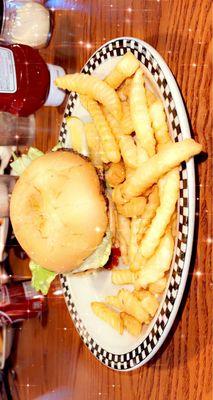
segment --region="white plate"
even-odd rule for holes
[[[90,301],[102,301],[106,295],[116,293],[118,289],[111,283],[109,271],[104,271],[82,277],[78,277],[68,274],[61,276],[61,281],[66,301],[71,317],[80,336],[89,349],[97,359],[110,368],[123,371],[131,370],[143,365],[151,359],[164,342],[170,330],[178,310],[186,283],[190,262],[193,238],[195,207],[195,192],[194,163],[191,159],[188,163],[183,163],[180,169],[180,197],[178,207],[179,213],[178,232],[172,265],[170,271],[167,287],[161,299],[161,303],[157,313],[150,325],[144,328],[140,337],[136,339],[126,332],[121,336],[110,327],[96,317],[92,312],[90,306]],[[112,40],[104,45],[95,52],[84,66],[82,72],[96,75],[102,78],[107,75],[119,59],[127,51],[132,51],[142,64],[148,80],[152,82],[154,89],[163,100],[172,137],[176,141],[180,141],[191,136],[185,109],[178,87],[172,74],[165,62],[155,49],[141,40],[128,37],[123,37]],[[59,139],[65,148],[71,145],[68,137],[66,127],[66,117],[70,115],[78,116],[84,121],[89,121],[89,116],[85,109],[80,105],[78,97],[73,91],[69,97],[63,120]]]

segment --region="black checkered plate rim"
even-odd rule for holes
[[[195,190],[194,167],[193,159],[181,165],[180,170],[180,194],[178,207],[179,214],[178,233],[176,241],[175,251],[169,279],[163,301],[151,327],[139,345],[128,352],[123,354],[119,354],[111,353],[102,347],[92,338],[78,312],[72,298],[72,289],[69,285],[65,274],[60,277],[67,306],[75,326],[81,338],[88,348],[97,359],[105,365],[115,370],[126,371],[136,368],[143,365],[153,357],[163,343],[167,336],[176,316],[183,294],[187,278],[190,263],[194,228],[195,202]],[[123,55],[128,51],[131,51],[151,74],[161,93],[164,104],[172,131],[173,139],[178,142],[190,136],[190,131],[185,109],[177,84],[170,70],[162,58],[155,49],[143,41],[129,37],[123,37],[114,39],[100,47],[91,57],[81,71],[90,74],[102,63],[111,58]],[[77,97],[76,93],[71,92],[66,107],[60,133],[59,142],[65,143],[67,133],[66,128],[66,117],[72,115],[75,105]]]

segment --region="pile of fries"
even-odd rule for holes
[[[69,117],[67,123],[71,127],[72,143],[72,148],[80,153],[86,139],[90,157],[95,167],[104,172],[109,202],[109,221],[114,246],[119,247],[125,268],[112,270],[111,275],[113,285],[134,285],[132,290],[121,288],[115,296],[107,296],[104,302],[92,302],[92,309],[97,316],[109,324],[121,334],[126,329],[131,335],[138,336],[141,332],[143,324],[149,324],[159,307],[159,294],[163,292],[166,286],[168,273],[173,256],[177,222],[177,213],[176,206],[179,195],[179,166],[181,162],[186,161],[201,151],[201,146],[192,139],[187,139],[177,143],[172,142],[162,101],[146,86],[144,74],[139,62],[131,52],[128,52],[120,58],[116,66],[103,81],[94,76],[78,73],[57,78],[56,85],[64,89],[75,91],[79,94],[81,103],[91,116],[92,122],[84,123],[75,117]]]

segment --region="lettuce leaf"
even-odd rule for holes
[[[29,264],[30,269],[32,273],[32,285],[35,289],[36,291],[40,291],[45,295],[47,294],[50,287],[51,282],[53,281],[57,274],[57,273],[48,270],[35,263],[32,259]]]
[[[44,155],[44,153],[36,148],[32,147],[30,147],[27,154],[24,154],[19,157],[18,157],[15,155],[13,155],[14,159],[14,161],[10,164],[14,172],[19,176],[24,172],[24,171],[30,164],[33,160],[40,157]]]
[[[52,149],[51,151],[54,152],[63,148],[63,144],[60,142],[58,142]]]
[[[111,234],[109,230],[108,230],[101,243],[100,244],[92,254],[84,260],[84,261],[79,267],[72,271],[72,273],[77,273],[85,271],[91,269],[97,269],[104,266],[107,262],[111,253],[111,245],[112,247]]]
[[[32,161],[44,155],[44,153],[38,149],[34,147],[30,147],[27,154],[23,154],[19,157],[17,157],[14,153],[13,155],[14,161],[10,164],[12,169],[13,169],[13,173],[17,174],[19,176],[23,173],[25,169],[29,166]],[[53,148],[54,149],[50,150],[54,152],[62,148],[62,143],[58,142]]]

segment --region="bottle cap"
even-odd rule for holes
[[[47,106],[57,106],[61,105],[64,100],[66,94],[65,91],[61,90],[62,89],[57,88],[54,82],[57,77],[65,75],[65,72],[63,68],[62,67],[50,64],[47,64],[50,74],[50,87],[48,96],[46,101],[44,105]]]

